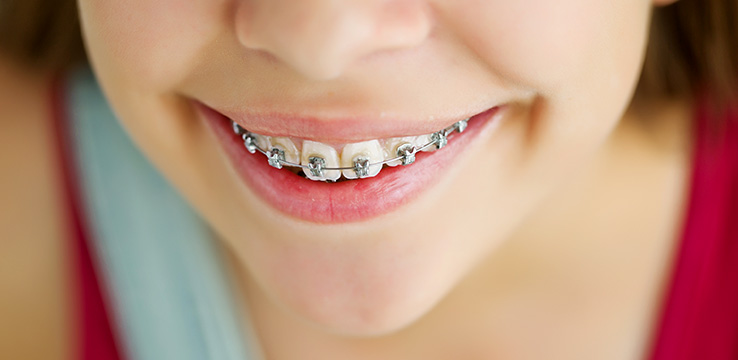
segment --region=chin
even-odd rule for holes
[[[448,292],[463,270],[454,265],[454,259],[439,245],[444,243],[443,239],[424,239],[427,245],[419,246],[415,240],[399,239],[395,241],[351,238],[317,243],[311,240],[299,241],[289,241],[292,245],[288,247],[279,245],[279,241],[263,241],[268,245],[264,252],[246,262],[259,287],[271,300],[289,313],[326,332],[351,337],[376,337],[399,331],[409,326],[431,310]]]
[[[444,293],[436,289],[417,285],[416,279],[407,278],[384,283],[364,284],[357,282],[318,287],[321,291],[298,286],[280,296],[296,314],[328,333],[351,337],[377,337],[397,332],[409,326],[428,312]]]

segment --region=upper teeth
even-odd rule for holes
[[[289,138],[283,137],[270,137],[271,150],[276,148],[282,150],[284,153],[284,161],[289,163],[298,164],[300,163],[300,153],[295,145]]]
[[[388,166],[408,165],[414,161],[414,155],[416,151],[420,149],[425,145],[431,142],[429,135],[423,135],[421,136],[386,139],[384,143],[385,147],[384,149],[388,159],[403,157],[399,159],[387,162]],[[410,154],[399,150],[407,150],[409,146],[413,148]],[[430,146],[425,149],[425,151],[429,151],[434,147]]]
[[[325,170],[325,168],[336,168],[340,167],[340,159],[336,150],[331,146],[319,142],[309,141],[305,140],[302,145],[301,165],[309,166],[305,174],[310,180],[328,180],[335,181],[339,179],[341,175],[341,170]]]
[[[408,165],[414,162],[416,153],[420,151],[434,151],[442,148],[447,144],[449,135],[455,131],[461,132],[465,130],[469,119],[465,119],[437,132],[425,135],[374,140],[348,144],[344,146],[340,156],[334,147],[319,142],[304,140],[300,150],[290,138],[284,137],[270,137],[249,132],[236,123],[232,121],[233,131],[242,137],[246,148],[250,153],[260,152],[266,155],[271,166],[278,168],[285,166],[302,168],[307,178],[312,180],[329,181],[335,181],[339,179],[342,173],[346,179],[353,179],[376,176],[385,164],[389,166]]]
[[[363,142],[348,144],[344,146],[341,156],[341,166],[348,169],[342,171],[342,174],[348,179],[352,179],[375,176],[380,172],[385,156],[381,145],[377,139]]]

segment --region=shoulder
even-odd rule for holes
[[[0,282],[0,340],[0,358],[48,359],[66,358],[71,341],[68,329],[70,303],[68,294],[70,286],[66,243],[61,235],[63,227],[60,208],[57,162],[52,158],[55,152],[53,131],[49,115],[48,94],[50,75],[23,68],[0,56],[0,165],[2,172],[0,179],[0,198],[3,204],[0,208],[0,263],[2,267]]]

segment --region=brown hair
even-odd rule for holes
[[[681,0],[669,6],[659,7],[654,10],[649,43],[644,67],[636,94],[640,98],[653,98],[694,96],[701,92],[706,92],[713,98],[716,105],[723,108],[738,103],[738,2],[734,0]],[[55,71],[60,71],[84,60],[84,50],[82,44],[75,0],[1,0],[0,5],[0,43],[0,51],[12,56],[26,64]]]
[[[656,8],[653,15],[649,42],[644,67],[638,86],[638,95],[646,98],[661,97],[676,97],[693,96],[701,92],[706,92],[721,111],[730,106],[736,106],[738,101],[738,0],[682,0],[669,6]]]
[[[77,12],[76,2],[72,0],[0,0],[0,52],[7,54],[26,65],[44,70],[59,71],[82,62],[85,58]]]

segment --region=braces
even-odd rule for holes
[[[404,166],[414,163],[416,154],[432,146],[441,149],[447,145],[449,137],[455,132],[461,133],[466,129],[469,118],[459,121],[441,130],[431,134],[431,141],[417,148],[409,143],[405,143],[399,146],[396,151],[397,156],[380,162],[373,163],[369,163],[367,158],[363,156],[358,156],[354,158],[352,167],[325,167],[325,159],[317,156],[313,156],[309,157],[307,165],[297,164],[285,160],[285,151],[276,146],[269,149],[263,149],[256,144],[255,134],[245,129],[232,120],[231,121],[232,128],[234,133],[241,136],[245,147],[249,153],[253,154],[258,151],[266,156],[270,166],[280,169],[284,166],[300,168],[307,171],[314,177],[324,177],[324,171],[330,171],[353,170],[359,179],[368,176],[369,167],[381,166],[391,162],[398,161]]]

